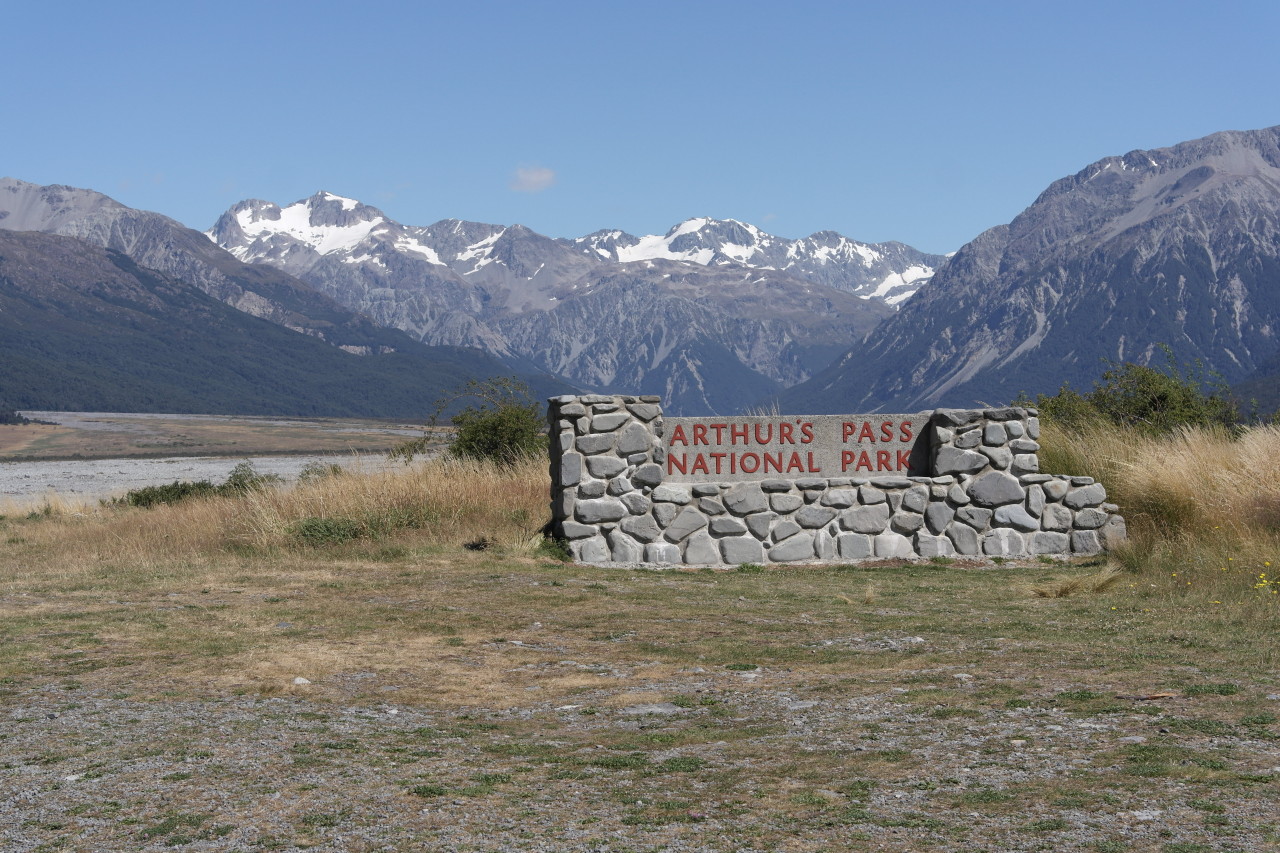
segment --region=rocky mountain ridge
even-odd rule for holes
[[[519,357],[585,388],[662,394],[672,412],[732,412],[806,378],[923,284],[942,259],[899,244],[864,245],[828,231],[796,242],[774,237],[742,222],[690,219],[661,236],[636,237],[619,231],[604,231],[573,240],[551,239],[524,227],[446,220],[424,227],[403,225],[376,208],[325,191],[286,206],[250,199],[230,208],[207,235],[243,261],[272,265],[297,276],[347,306],[430,343],[475,346],[506,357]]]
[[[1280,127],[1254,131],[1225,132],[1169,147],[1104,158],[1051,185],[1013,222],[985,231],[944,264],[924,291],[825,370],[780,397],[785,409],[811,411],[897,410],[1009,400],[1021,392],[1052,392],[1064,381],[1086,389],[1108,361],[1161,362],[1160,345],[1168,344],[1179,362],[1198,362],[1230,382],[1243,380],[1275,359],[1280,339]]]

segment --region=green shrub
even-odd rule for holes
[[[481,404],[467,406],[452,417],[455,430],[447,452],[455,457],[491,461],[504,466],[512,466],[522,459],[546,453],[547,441],[544,430],[545,416],[541,406],[533,399],[529,388],[517,379],[506,377],[497,377],[482,381],[472,380],[451,396],[438,402],[436,412],[430,420],[433,425],[446,408],[460,399],[471,397],[478,398]],[[402,444],[391,450],[390,456],[407,462],[428,450],[429,436],[425,436]]]
[[[175,503],[194,497],[206,497],[218,494],[218,487],[208,480],[194,481],[176,481],[168,485],[150,486],[128,491],[124,497],[114,499],[112,503],[148,508],[155,506]]]
[[[305,544],[315,547],[333,544],[339,544],[361,538],[367,531],[365,523],[355,519],[339,517],[309,517],[296,522],[291,528],[292,535]]]
[[[1017,402],[1038,408],[1042,417],[1068,428],[1079,428],[1100,420],[1155,433],[1168,433],[1185,426],[1236,427],[1239,415],[1226,387],[1218,377],[1207,374],[1199,363],[1179,367],[1169,347],[1163,346],[1166,359],[1165,370],[1129,362],[1119,364],[1111,363],[1089,393],[1083,395],[1064,383],[1055,396],[1040,394],[1032,401],[1024,395]]]

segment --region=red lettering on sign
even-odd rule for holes
[[[779,443],[789,443],[794,444],[795,442],[792,436],[793,430],[793,425],[789,423],[781,423],[778,428],[779,436]]]
[[[773,423],[767,424],[756,424],[754,427],[754,432],[756,443],[761,444],[767,444],[771,442],[773,438]],[[763,438],[761,436],[761,430],[762,426],[768,428]]]
[[[821,468],[815,465],[814,455],[812,451],[807,453],[808,461],[808,472],[813,473],[821,473]]]
[[[745,453],[740,457],[739,466],[743,473],[755,473],[760,467],[760,456],[755,453]],[[751,463],[751,467],[748,467],[749,460]]]
[[[812,442],[814,440],[813,425],[811,422],[805,422],[801,424],[801,432],[802,436],[801,443],[807,444]]]
[[[693,438],[693,444],[701,444],[705,445],[709,444],[707,437],[707,426],[704,424],[695,424],[692,426]]]
[[[865,440],[876,441],[875,435],[872,426],[869,422],[863,422],[858,437],[858,441],[861,442]]]
[[[861,451],[859,455],[858,460],[855,466],[855,471],[861,470],[864,468],[868,470],[874,470],[874,467],[870,457],[867,451]]]
[[[671,445],[680,444],[688,445],[689,443],[684,431],[683,425],[677,424],[675,427],[670,440]]]
[[[903,421],[900,428],[901,441],[905,442],[910,441],[913,437],[913,431],[912,422],[908,421]]]
[[[799,453],[793,452],[791,455],[786,468],[787,473],[794,471],[804,472],[804,465]]]
[[[894,426],[893,422],[882,422],[880,426],[881,438],[882,441],[892,441],[894,438]]]
[[[724,423],[714,423],[709,425],[711,429],[715,430],[716,436],[716,444],[719,445],[723,444],[722,436],[722,432],[728,425]]]
[[[677,470],[683,474],[687,474],[687,462],[685,454],[680,454],[677,462],[677,456],[672,453],[668,453],[667,458],[668,475],[674,474]]]
[[[721,468],[721,460],[727,455],[731,455],[721,452],[717,453],[711,453],[709,454],[714,461],[715,473],[718,474],[722,473]]]
[[[850,437],[853,436],[856,431],[856,423],[846,421],[842,423],[842,441],[847,443]]]
[[[782,473],[782,452],[778,451],[774,455],[767,452],[763,453],[763,467],[765,474],[769,471],[771,467],[776,471]]]
[[[695,456],[694,461],[690,469],[690,473],[709,473],[709,471],[706,460],[703,455],[700,453]]]
[[[910,450],[899,450],[897,454],[898,468],[901,470],[908,470],[910,467]]]
[[[854,463],[856,459],[856,452],[847,450],[841,452],[841,472],[847,472],[849,465]]]
[[[876,470],[892,470],[892,453],[887,450],[876,451],[877,461]]]
[[[731,444],[738,444],[740,439],[743,444],[750,444],[749,433],[749,427],[745,424],[740,425],[730,425]]]

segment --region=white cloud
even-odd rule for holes
[[[556,177],[555,171],[545,167],[537,166],[533,167],[521,167],[516,170],[509,185],[510,189],[517,192],[537,193],[543,191],[554,184]]]

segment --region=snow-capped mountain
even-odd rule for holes
[[[1012,222],[984,232],[949,259],[926,289],[872,335],[814,378],[783,395],[783,405],[793,410],[826,411],[881,407],[890,411],[1008,401],[1023,391],[1053,393],[1063,381],[1087,390],[1109,360],[1164,366],[1163,344],[1171,348],[1178,363],[1198,362],[1230,383],[1259,376],[1274,387],[1280,348],[1280,126],[1256,131],[1225,132],[1168,147],[1107,157],[1053,183]]]
[[[574,240],[548,238],[520,225],[501,226],[450,219],[422,227],[398,223],[376,208],[324,191],[284,207],[262,200],[241,201],[222,216],[207,235],[242,261],[268,264],[292,273],[341,303],[430,343],[475,346],[505,357],[519,357],[585,388],[664,394],[671,412],[733,411],[775,390],[807,378],[927,280],[939,258],[896,243],[865,245],[828,231],[792,242],[736,221],[691,219],[661,236],[638,237],[608,230]],[[637,343],[640,331],[659,333],[652,346]]]
[[[707,266],[742,266],[787,272],[893,306],[899,304],[924,286],[945,257],[924,253],[900,243],[864,244],[828,230],[793,241],[770,235],[755,226],[734,220],[694,218],[676,225],[665,234],[636,237],[621,231],[599,231],[572,241],[585,252],[620,263],[661,259],[680,261]]]

